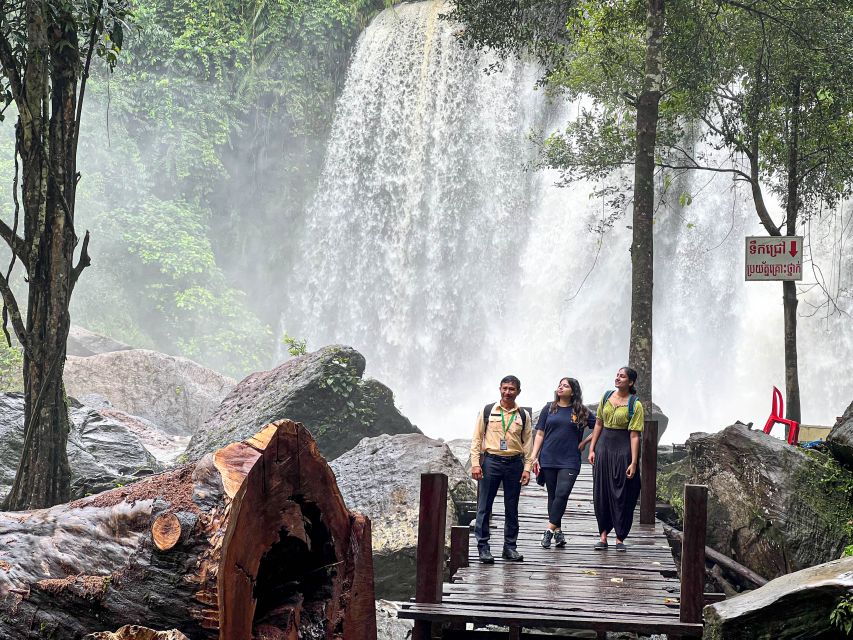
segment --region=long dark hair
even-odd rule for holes
[[[568,377],[562,377],[559,382],[564,380],[568,382],[572,391],[572,402],[570,406],[577,418],[577,423],[585,425],[588,417],[589,409],[583,404],[582,391],[579,383],[576,379]],[[559,398],[555,391],[554,399],[551,404],[549,413],[556,413],[558,406],[558,402]]]
[[[629,390],[629,394],[636,395],[636,390],[634,384],[636,382],[638,375],[636,370],[627,366],[625,366],[620,369],[625,372],[631,383]]]

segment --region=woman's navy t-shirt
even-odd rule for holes
[[[583,436],[583,428],[579,428],[576,416],[571,407],[557,407],[556,413],[550,413],[550,402],[541,410],[536,428],[545,432],[543,444],[539,454],[539,465],[544,468],[563,468],[580,471],[580,453],[578,449],[579,443]],[[595,427],[595,413],[590,411],[586,426]]]

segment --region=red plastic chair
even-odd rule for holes
[[[787,444],[794,445],[798,444],[799,427],[799,423],[795,421],[784,418],[784,404],[781,392],[774,385],[771,413],[767,420],[763,430],[765,434],[770,434],[772,428],[775,423],[780,423],[788,426]]]

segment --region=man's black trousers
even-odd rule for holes
[[[486,454],[482,465],[483,479],[479,481],[479,494],[475,533],[479,549],[489,548],[490,531],[489,522],[492,512],[493,503],[499,488],[503,484],[505,512],[504,529],[504,549],[516,549],[519,528],[518,507],[521,486],[520,482],[524,467],[523,456],[501,456]]]

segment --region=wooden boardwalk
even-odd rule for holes
[[[592,478],[590,465],[584,465],[570,498],[562,525],[568,544],[563,548],[542,549],[539,543],[547,519],[546,490],[534,483],[523,489],[519,506],[520,526],[518,549],[524,556],[524,562],[506,562],[499,557],[502,546],[503,496],[498,494],[492,519],[491,545],[496,564],[486,565],[479,562],[472,528],[469,535],[468,566],[458,569],[450,582],[442,585],[442,602],[434,604],[415,602],[403,603],[398,617],[433,622],[448,622],[458,629],[465,623],[508,625],[514,637],[523,629],[555,627],[603,631],[629,631],[695,637],[702,635],[701,623],[681,623],[679,617],[680,584],[676,576],[676,569],[662,523],[640,524],[637,510],[626,553],[613,551],[615,541],[611,533],[609,551],[594,551],[593,546],[598,538],[592,502]]]

